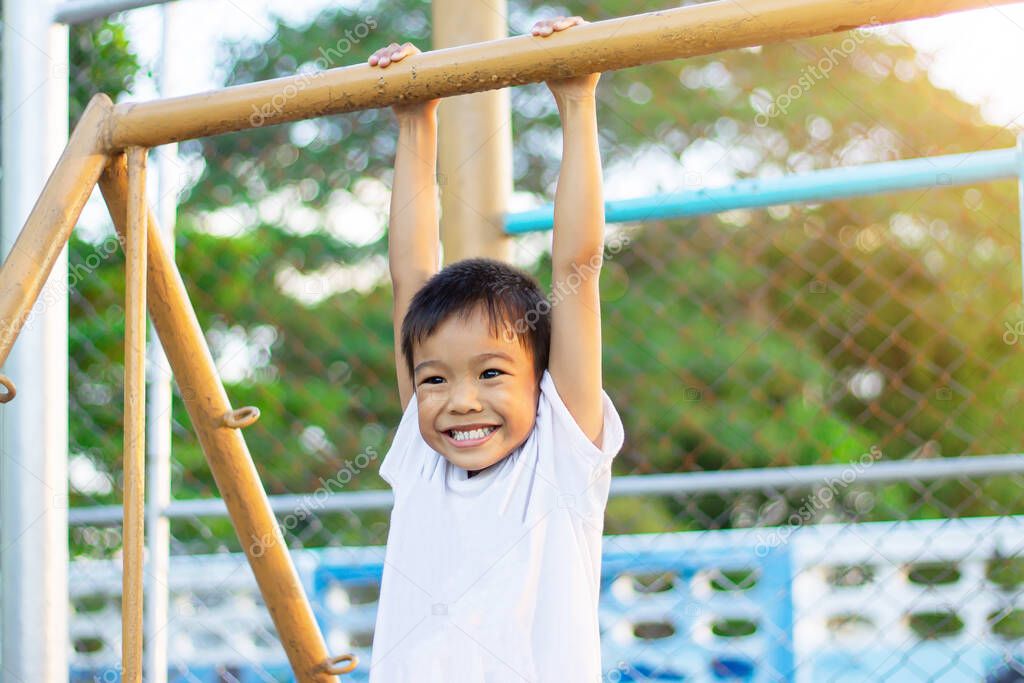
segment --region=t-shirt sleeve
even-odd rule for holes
[[[416,438],[419,434],[417,398],[414,394],[406,407],[390,448],[384,457],[379,468],[379,474],[394,490],[402,486],[402,482],[410,475],[410,471],[413,466]]]
[[[580,458],[585,469],[591,470],[601,466],[608,466],[617,453],[621,450],[624,440],[624,429],[619,415],[608,394],[602,390],[603,416],[603,425],[600,447],[589,439],[568,410],[560,396],[549,372],[545,371],[540,388],[551,407],[553,420],[558,440],[571,451],[568,455]]]

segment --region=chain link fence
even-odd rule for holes
[[[619,477],[679,474],[667,490],[614,491],[607,510],[602,623],[607,680],[839,680],[1009,681],[1024,633],[1020,520],[1024,466],[1012,458],[989,470],[978,457],[1019,453],[1023,333],[1017,185],[998,181],[823,202],[610,225],[602,283],[605,387],[621,413],[628,437],[612,471]],[[279,518],[332,649],[369,654],[377,567],[388,532],[387,502],[349,507],[349,493],[386,490],[376,472],[400,416],[394,375],[385,232],[396,131],[390,111],[367,111],[183,143],[176,258],[233,405],[259,406],[262,417],[245,435],[268,494],[282,497]],[[877,28],[605,74],[599,87],[599,120],[608,200],[642,196],[846,165],[1013,147],[1013,131],[985,122],[977,108],[929,81],[929,62],[890,28]],[[110,675],[119,651],[119,526],[95,512],[121,503],[124,260],[109,228],[72,237],[70,359],[73,648],[76,674],[86,681]],[[185,505],[171,516],[171,661],[181,680],[289,680],[287,667],[229,521],[222,514]],[[299,27],[279,22],[270,41],[226,45],[223,56],[228,85],[359,62],[392,39],[430,46],[430,4],[404,2],[326,11]],[[511,91],[516,211],[552,201],[558,170],[558,115],[543,85]],[[175,388],[171,484],[175,501],[202,501],[219,495]],[[510,8],[511,33],[523,33],[550,10],[597,20],[639,11],[623,2],[544,7],[515,2]],[[515,239],[514,260],[549,286],[549,233],[532,233]]]

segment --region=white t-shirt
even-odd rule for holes
[[[581,430],[558,395],[549,372],[543,374],[535,427],[523,444],[503,460],[469,478],[466,470],[451,463],[425,443],[418,428],[416,397],[409,402],[391,447],[380,466],[380,475],[393,487],[394,499],[372,650],[370,683],[596,683],[602,679],[598,615],[602,536],[612,460],[623,444],[623,425],[611,400],[603,393],[603,448],[596,447]]]

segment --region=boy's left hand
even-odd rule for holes
[[[572,99],[593,98],[601,73],[593,73],[566,79],[547,81],[547,85],[557,100],[564,98]],[[550,36],[555,32],[562,31],[577,25],[588,23],[579,16],[566,17],[559,16],[554,18],[542,20],[535,23],[531,30],[532,36],[543,37]]]

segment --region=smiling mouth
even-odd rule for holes
[[[456,446],[461,448],[479,445],[489,440],[493,434],[500,427],[496,426],[484,426],[471,429],[451,429],[444,432],[449,442]]]

